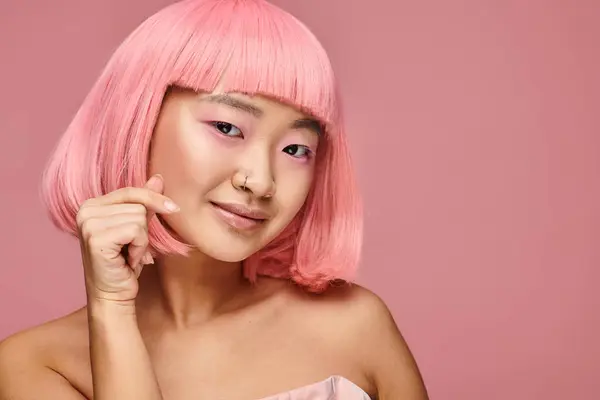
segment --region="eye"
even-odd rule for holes
[[[312,152],[307,146],[294,144],[295,145],[290,145],[285,147],[282,151],[296,158],[309,158],[312,154]]]
[[[237,137],[237,136],[241,136],[242,133],[240,129],[236,127],[236,126],[226,122],[219,121],[215,121],[210,123],[210,124],[222,134],[226,136]]]

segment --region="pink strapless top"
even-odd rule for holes
[[[340,376],[333,376],[325,380],[286,392],[261,399],[262,400],[371,400],[368,394],[355,384],[347,379]]]

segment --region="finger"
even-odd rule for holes
[[[155,174],[148,180],[144,186],[146,188],[158,193],[162,194],[164,189],[164,181],[162,175],[158,174]]]
[[[133,267],[132,268],[134,274],[136,278],[136,280],[140,276],[143,269],[144,265],[143,263],[138,263],[140,264],[137,264]]]
[[[111,204],[109,205],[89,205],[81,208],[77,216],[78,224],[80,226],[90,219],[99,218],[106,218],[114,215],[127,214],[138,214],[145,217],[147,214],[147,210],[145,206],[141,204]]]
[[[162,175],[156,174],[147,181],[145,188],[160,194],[163,194],[164,190],[164,181]],[[154,260],[150,252],[146,251],[143,255],[140,261],[140,265],[153,264]],[[149,222],[155,214],[154,210],[148,209],[147,214],[147,221]]]
[[[158,174],[156,174],[149,179],[144,187],[147,189],[159,194],[162,194],[164,189],[164,182],[162,176]],[[149,209],[147,217],[149,221],[154,215],[156,213]]]
[[[81,229],[82,238],[87,238],[113,227],[124,225],[124,224],[135,223],[145,227],[147,226],[146,214],[137,212],[133,213],[124,213],[90,218],[83,222]]]
[[[135,268],[140,267],[148,263],[154,263],[147,260],[152,257],[147,250],[148,249],[149,239],[147,229],[145,226],[143,228],[132,242],[126,246],[126,255],[128,264],[135,272]],[[129,226],[123,225],[124,229],[129,229]]]
[[[138,221],[129,223],[125,222],[119,225],[107,229],[118,229],[122,230],[125,239],[132,237],[132,238],[128,243],[123,246],[126,250],[125,253],[128,265],[133,269],[146,263],[148,263],[143,261],[148,261],[148,257],[151,257],[147,251],[149,242],[147,226],[147,222],[144,215],[144,218],[142,224]]]
[[[127,256],[129,265],[133,268],[139,265],[144,266],[142,265],[154,264],[154,260],[148,249],[149,240],[147,239],[145,246],[136,246],[128,245],[128,252]]]
[[[167,214],[179,211],[179,207],[169,198],[146,188],[138,188],[128,187],[126,188],[122,188],[100,197],[87,200],[83,207],[117,204],[134,203],[142,204],[148,209],[158,213],[167,213]]]
[[[114,262],[121,262],[126,261],[129,266],[139,263],[140,253],[143,254],[148,242],[148,238],[145,229],[138,224],[130,223],[114,226],[98,232],[87,241],[89,250],[92,256],[97,257]],[[126,259],[123,258],[122,250],[125,245],[129,245],[130,253],[126,255]]]

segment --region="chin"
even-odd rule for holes
[[[243,261],[258,251],[264,246],[262,242],[258,237],[253,237],[241,236],[235,232],[224,232],[212,229],[203,230],[202,232],[187,232],[187,234],[181,236],[183,241],[207,256],[218,261],[229,262],[233,263]]]
[[[237,263],[243,261],[256,252],[254,251],[245,251],[244,249],[226,248],[215,249],[215,248],[210,249],[206,249],[198,248],[201,252],[215,260],[228,263]]]
[[[218,261],[234,263],[243,261],[264,247],[265,243],[260,232],[258,232],[254,235],[245,235],[230,229],[217,229],[220,227],[214,227],[210,224],[204,224],[203,229],[196,231],[188,231],[181,235],[183,241],[207,256]]]
[[[216,260],[233,263],[245,260],[263,248],[281,232],[286,225],[282,220],[269,220],[260,225],[249,226],[242,224],[238,224],[227,219],[218,218],[208,213],[200,212],[193,217],[185,216],[179,220],[168,221],[171,229],[187,243],[202,253]],[[188,221],[195,221],[193,224]]]

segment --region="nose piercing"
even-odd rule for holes
[[[244,182],[241,187],[243,191],[244,189],[244,192],[247,188],[246,186],[248,178],[248,177],[246,174]]]

